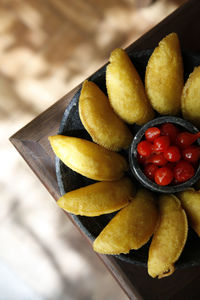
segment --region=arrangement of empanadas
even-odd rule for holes
[[[107,96],[95,83],[86,80],[83,84],[79,100],[79,113],[80,119],[85,129],[90,135],[93,142],[79,138],[60,135],[50,136],[49,140],[54,152],[63,163],[77,173],[99,182],[69,192],[62,196],[57,202],[59,206],[68,212],[73,214],[91,217],[117,212],[114,216],[95,239],[93,245],[95,251],[105,254],[116,254],[134,252],[148,242],[151,238],[147,265],[149,276],[161,278],[174,272],[174,265],[182,253],[187,238],[188,228],[188,223],[200,237],[200,192],[193,189],[186,190],[175,195],[169,194],[156,195],[148,190],[135,185],[126,173],[129,169],[128,162],[123,155],[115,152],[129,147],[133,139],[133,135],[127,124],[142,125],[154,118],[156,112],[162,115],[176,115],[182,113],[183,117],[198,126],[200,125],[200,67],[195,68],[184,86],[183,75],[183,65],[179,40],[176,33],[172,33],[162,39],[151,55],[146,68],[145,81],[145,86],[131,60],[124,50],[116,49],[112,52],[106,71],[106,80]]]

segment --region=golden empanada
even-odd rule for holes
[[[110,151],[92,142],[83,139],[72,137],[60,135],[50,136],[49,139],[50,143],[54,152],[68,167],[77,172],[87,177],[95,180],[104,181],[110,181],[117,180],[124,176],[124,172],[128,170],[128,165],[124,157],[121,155],[112,151]]]
[[[177,195],[180,200],[183,207],[187,215],[190,226],[195,230],[199,237],[200,237],[200,191],[196,191],[192,188],[189,189],[181,192],[180,191]]]
[[[159,113],[165,115],[176,115],[180,112],[181,108],[181,95],[184,83],[183,78],[183,65],[181,51],[178,37],[176,33],[171,33],[161,40],[157,48],[155,48],[148,62],[146,70],[145,81],[145,86],[148,97],[153,108]]]
[[[140,189],[132,199],[131,203],[116,214],[99,235],[95,240],[93,244],[93,249],[97,252],[105,254],[113,254],[128,253],[132,249],[138,249],[144,245],[150,238],[154,231],[157,220],[157,210],[155,202],[153,195],[150,191],[144,189]]]
[[[131,196],[134,196],[135,192],[135,188],[134,185],[130,179],[126,177],[121,179],[117,181],[109,182],[100,182],[77,189],[67,193],[60,198],[57,203],[60,207],[69,212],[77,215],[92,216],[98,216],[104,214],[111,213],[120,209],[128,205]]]
[[[200,66],[194,69],[194,70],[190,75],[183,89],[182,98],[181,97],[182,111],[183,117],[191,122],[200,128]]]
[[[187,238],[188,227],[186,214],[185,213],[178,198],[171,194],[164,195],[164,194],[159,197],[159,221],[150,246],[149,250],[148,265],[148,272],[151,277],[156,277],[160,278],[171,275],[174,271],[174,264],[178,259],[181,254]]]
[[[154,113],[146,96],[144,87],[139,75],[137,71],[132,63],[130,59],[124,50],[117,48],[111,54],[110,58],[110,62],[106,70],[106,83],[109,100],[112,107],[118,116],[126,122],[131,124],[136,123],[139,125],[143,125],[154,117]]]
[[[80,118],[85,128],[91,136],[94,142],[110,150],[117,151],[123,148],[126,149],[131,144],[133,137],[129,129],[124,123],[115,113],[110,105],[108,98],[106,96],[99,88],[95,83],[86,80],[83,84],[79,101],[79,112]]]

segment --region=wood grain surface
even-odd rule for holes
[[[195,300],[200,298],[200,267],[195,267],[177,270],[172,276],[160,280],[150,278],[147,274],[147,269],[121,261],[114,257],[99,255],[104,263],[126,293],[130,299],[136,299],[155,300],[160,299],[165,300],[169,299],[184,300],[190,299]],[[31,168],[48,190],[51,195],[57,200],[59,196],[59,192],[56,180],[54,162],[54,157],[47,139],[48,135],[56,134],[64,111],[75,93],[80,86],[78,86],[31,122],[11,137],[11,141]],[[188,50],[200,52],[200,0],[190,0],[176,11],[139,39],[134,43],[128,47],[127,52],[131,51],[147,49],[155,47],[159,40],[168,33],[174,31],[178,33],[183,48]],[[67,214],[72,221],[71,217]]]

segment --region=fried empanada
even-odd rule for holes
[[[156,228],[149,250],[148,265],[148,272],[150,276],[160,278],[171,275],[174,271],[174,264],[178,259],[181,254],[187,238],[188,227],[186,214],[185,213],[178,198],[171,194],[167,195],[161,195],[159,198],[159,221]]]
[[[154,113],[146,96],[144,87],[139,75],[137,71],[132,63],[130,59],[124,50],[117,48],[111,54],[110,59],[110,63],[107,67],[106,72],[106,85],[110,103],[115,112],[121,119],[130,124],[135,123],[139,125],[143,125],[154,117]]]
[[[183,207],[187,215],[190,226],[195,230],[199,237],[200,237],[200,191],[196,191],[192,188],[189,189],[181,192],[180,191],[177,195],[180,200]]]
[[[80,118],[85,128],[91,136],[94,142],[110,150],[117,151],[123,148],[126,149],[130,145],[133,138],[132,134],[128,128],[124,123],[115,113],[111,107],[108,99],[95,83],[86,80],[83,84],[79,101],[79,112]]]
[[[59,135],[55,135],[48,138],[54,152],[61,160],[66,165],[73,170],[87,177],[95,180],[104,181],[111,181],[120,179],[128,168],[128,165],[124,157],[117,153],[108,150],[92,142],[82,139],[78,138]]]
[[[128,205],[131,196],[134,196],[135,192],[135,188],[133,183],[129,178],[125,177],[117,181],[109,182],[99,182],[67,193],[60,198],[57,203],[60,207],[69,212],[77,215],[92,216],[98,216],[104,214],[111,213],[120,209]]]
[[[99,235],[95,240],[93,244],[93,249],[97,252],[105,254],[113,254],[128,253],[132,249],[138,249],[146,243],[150,238],[154,231],[158,216],[155,201],[151,192],[144,189],[140,189],[132,199],[131,203],[116,214]]]
[[[180,112],[181,108],[181,95],[184,83],[183,78],[183,65],[181,51],[178,37],[176,33],[171,33],[161,40],[157,48],[153,52],[148,62],[146,70],[145,79],[145,86],[148,97],[153,108],[159,113],[165,115],[176,115]]]
[[[181,97],[182,111],[183,117],[191,122],[200,128],[200,66],[195,68],[194,69],[194,70],[190,75],[183,89],[182,98]]]

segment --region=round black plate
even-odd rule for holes
[[[78,105],[80,90],[74,95],[72,100],[66,109],[63,116],[58,134],[77,137],[89,140],[92,140],[84,128],[79,118]],[[58,183],[61,195],[72,190],[94,183],[95,181],[87,178],[73,171],[62,163],[57,157],[56,160],[56,171]],[[176,264],[177,267],[186,267],[200,264],[200,240],[196,233],[191,228],[188,234],[188,238],[184,250]],[[109,221],[116,213],[104,215],[97,217],[72,216],[77,224],[86,235],[93,241],[99,234]],[[126,255],[122,254],[115,256],[121,259],[138,265],[146,266],[148,255],[148,250],[150,242],[149,242],[140,249],[136,251],[135,250]],[[152,51],[148,50],[135,53],[128,53],[131,59],[139,73],[143,81],[144,81],[145,68]],[[189,74],[193,71],[194,67],[200,65],[200,55],[191,53],[183,52],[184,72],[185,80],[188,78]],[[105,94],[106,93],[105,78],[105,74],[106,66],[104,66],[88,79],[97,84]],[[133,134],[137,132],[139,127],[134,125],[129,127],[133,133]],[[128,156],[128,151],[121,153],[125,156]],[[147,221],[147,227],[148,225],[148,219]]]

